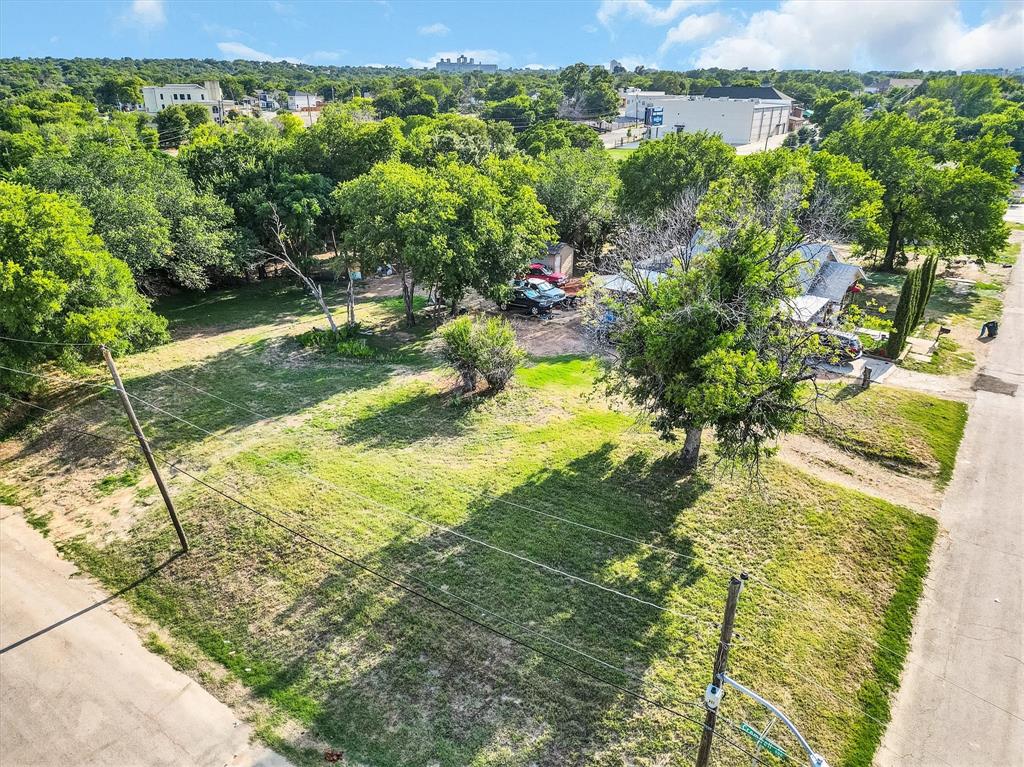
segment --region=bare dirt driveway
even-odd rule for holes
[[[931,570],[915,625],[910,656],[893,711],[892,721],[875,761],[887,766],[1019,767],[1024,764],[1024,449],[1024,264],[1017,263],[1007,287],[1002,327],[975,385],[977,389],[953,479],[938,516],[942,531],[932,556]],[[1014,206],[1008,219],[1024,221],[1024,207]],[[1022,238],[1019,231],[1012,238],[1019,244]]]
[[[11,507],[4,507],[0,528],[0,762],[6,767],[77,765],[131,767],[287,767],[288,762],[270,750],[249,744],[251,728],[237,721],[231,710],[191,680],[145,649],[135,632],[105,608],[109,598],[84,579],[72,578],[75,567],[58,557],[52,546]]]

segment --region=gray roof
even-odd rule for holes
[[[859,266],[835,261],[826,261],[818,272],[807,294],[827,298],[832,301],[841,302],[850,286],[864,277],[864,272]]]
[[[794,101],[791,97],[784,94],[772,86],[716,86],[707,89],[703,95],[707,98],[759,99],[768,100],[781,100]]]

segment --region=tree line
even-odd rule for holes
[[[987,257],[1003,246],[1007,232],[1001,220],[1014,168],[1019,162],[1016,91],[1003,79],[935,78],[918,97],[874,110],[864,108],[814,141],[741,160],[717,135],[669,134],[616,163],[589,126],[558,116],[608,108],[616,76],[603,68],[577,65],[543,78],[554,91],[551,110],[525,92],[527,81],[508,74],[475,78],[485,94],[477,115],[440,111],[445,95],[424,85],[431,79],[397,75],[377,84],[373,97],[356,96],[327,104],[312,127],[290,113],[267,119],[243,118],[216,126],[204,115],[172,110],[154,125],[146,115],[114,111],[102,115],[91,101],[66,89],[33,90],[0,102],[0,171],[5,183],[3,210],[0,326],[6,335],[87,343],[121,339],[123,351],[160,340],[164,331],[143,297],[180,289],[202,290],[234,281],[267,277],[269,265],[289,261],[305,274],[325,251],[346,271],[357,264],[365,274],[387,264],[400,275],[409,323],[417,291],[427,292],[454,310],[470,289],[498,298],[514,275],[556,238],[574,245],[580,262],[600,267],[609,240],[632,221],[654,222],[674,208],[684,191],[706,190],[742,171],[759,198],[769,199],[797,176],[809,193],[824,183],[844,213],[843,235],[865,252],[882,251],[884,265],[895,269],[909,246]],[[0,358],[32,365],[48,355],[0,343]],[[492,106],[519,102],[534,115],[522,122]],[[80,319],[104,307],[110,309],[103,323]],[[26,208],[62,211],[60,216],[26,216]],[[49,243],[31,251],[23,242]],[[106,288],[92,285],[102,273]]]

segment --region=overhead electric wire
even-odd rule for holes
[[[926,666],[916,662],[912,662],[918,667],[940,680],[949,684],[966,693],[972,697],[982,702],[986,703],[1003,712],[1019,720],[1024,721],[1023,718],[1003,707],[954,682],[943,675],[934,671]],[[332,483],[328,482],[306,472],[298,472],[319,482],[331,486],[343,493],[348,492],[360,496],[365,500],[373,504],[383,508],[392,510],[402,515],[415,519],[431,526],[435,526],[442,529],[450,530],[450,529],[436,523],[429,522],[413,515],[405,513],[362,495],[354,491],[347,491]],[[822,615],[821,611],[816,610],[808,604],[798,597],[774,586],[767,581],[760,578],[756,578],[751,574],[752,579],[764,586],[770,590],[793,601],[820,618]],[[191,427],[203,432],[215,438],[223,439],[223,437],[201,427],[166,410],[135,395],[128,393],[132,398],[152,408],[156,409],[160,412]],[[895,654],[897,651],[887,647],[865,633],[860,631],[849,625],[844,623],[833,617],[826,614],[824,617],[833,622],[845,627],[848,630],[861,636],[875,646],[884,651]],[[659,609],[674,613],[683,617],[701,620],[698,616],[690,615],[681,615],[670,609],[653,603],[647,603]],[[289,471],[297,471],[296,467],[291,467],[268,458],[268,462],[282,467]],[[42,378],[47,378],[49,377],[30,373],[29,372],[0,366],[0,369],[6,369],[30,375],[37,375]],[[589,583],[605,590],[616,591],[598,584],[594,584],[581,578],[582,582]],[[631,595],[619,593],[624,597],[640,601],[645,601]],[[667,552],[674,553],[679,556],[689,558],[691,555],[686,555],[666,549]],[[98,385],[79,379],[74,379],[82,383],[94,386]],[[578,577],[567,573],[562,573],[573,579],[578,579]],[[542,563],[535,563],[542,567],[553,569]],[[909,664],[912,663],[909,657],[905,657],[905,662]],[[105,386],[99,388],[113,389],[113,387]],[[463,537],[458,532],[450,531],[461,537]],[[505,552],[518,558],[519,555],[512,554],[509,552]],[[492,545],[480,542],[483,545],[490,547]],[[523,558],[527,561],[533,562],[527,558]],[[496,550],[504,552],[501,548]],[[475,541],[475,539],[467,538],[471,540]],[[556,573],[561,571],[554,570]]]
[[[28,339],[0,335],[0,340],[4,341],[26,343],[36,345],[62,346],[67,347],[99,347],[101,344],[93,343],[84,343],[62,342],[48,341]]]
[[[700,616],[680,612],[674,609],[582,577],[559,568],[476,538],[442,524],[399,509],[350,488],[346,488],[298,468],[266,457],[266,462],[279,467],[286,471],[299,474],[321,484],[326,485],[343,494],[354,496],[374,506],[414,520],[472,543],[484,547],[566,578],[641,604],[656,610],[668,613],[680,618],[705,622],[713,626],[718,625]],[[224,435],[219,435],[171,412],[137,395],[125,392],[134,400],[215,439],[225,439]]]
[[[664,695],[671,698],[675,695],[663,686],[635,674],[554,637],[544,632],[521,623],[448,590],[437,586],[411,573],[405,573],[407,577],[424,586],[438,591],[497,620],[502,621],[616,672],[641,684],[652,686]],[[118,439],[90,431],[76,429],[59,423],[58,427],[83,435],[132,448],[138,447],[136,441],[130,437]],[[25,405],[56,415],[68,415],[83,423],[89,423],[86,419],[29,402],[0,391],[3,396]],[[181,458],[169,459],[160,451],[154,451],[161,461],[177,472],[183,473],[204,484],[181,466]],[[298,524],[304,521],[295,513],[279,507],[274,507]],[[232,490],[241,495],[246,494],[235,485],[231,485]],[[436,553],[440,553],[433,549],[427,548]]]
[[[481,621],[390,576],[376,568],[352,557],[312,537],[304,531],[289,525],[222,490],[181,466],[180,459],[170,460],[160,451],[153,451],[154,456],[163,463],[229,501],[253,513],[297,538],[330,554],[353,566],[437,607],[451,613],[476,626],[595,681],[688,722],[697,724],[701,730],[707,729],[704,723],[685,714],[672,706],[662,703],[539,647]],[[571,650],[634,679],[638,678],[626,671],[549,637],[509,618],[496,614],[469,600],[457,597],[463,603],[562,647]],[[129,443],[130,439],[120,440],[63,425],[59,427],[76,433],[114,443]],[[761,764],[765,763],[738,743],[718,733],[717,737]],[[434,589],[439,588],[416,576],[408,575],[413,581]],[[447,591],[441,591],[447,596],[456,596]],[[42,410],[56,411],[39,406]]]

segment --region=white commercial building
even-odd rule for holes
[[[793,125],[793,99],[770,86],[722,86],[712,88],[702,95],[671,95],[660,92],[631,89],[624,91],[624,117],[648,126],[648,137],[652,139],[662,138],[669,133],[704,131],[720,135],[725,142],[737,146],[761,143],[771,137],[787,133]]]
[[[161,86],[146,86],[142,87],[144,108],[148,113],[155,114],[169,106],[196,104],[206,107],[214,120],[219,122],[226,111],[236,106],[233,100],[224,100],[219,81],[206,81],[201,85],[190,83],[169,84]]]

